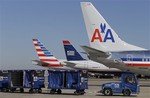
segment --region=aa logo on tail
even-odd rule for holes
[[[95,42],[93,41],[98,40],[100,42],[105,42],[109,40],[113,42],[115,42],[113,35],[111,31],[111,29],[106,29],[106,24],[104,23],[103,25],[101,22],[100,26],[101,32],[100,30],[96,28],[94,32],[92,37],[91,42]],[[102,38],[101,33],[104,33],[105,34],[104,38]]]

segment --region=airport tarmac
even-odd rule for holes
[[[87,89],[85,95],[76,95],[74,94],[74,90],[62,90],[62,94],[58,95],[60,94],[52,94],[54,95],[49,94],[49,90],[43,89],[43,93],[41,94],[36,93],[32,94],[30,94],[28,93],[28,89],[25,89],[25,93],[21,93],[17,92],[13,93],[2,93],[1,91],[0,95],[0,98],[67,98],[65,97],[72,98],[84,98],[82,97],[87,98],[129,98],[129,97],[121,96],[123,95],[108,96],[104,96],[101,94],[97,94],[96,92],[100,90],[100,85],[107,82],[115,82],[119,80],[117,79],[89,79],[89,89]],[[146,80],[143,79],[139,81],[140,85],[141,85],[140,88],[140,94],[138,95],[134,95],[130,96],[130,98],[132,97],[143,98],[149,98],[150,94],[150,79]]]

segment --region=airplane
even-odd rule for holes
[[[105,65],[95,62],[91,60],[88,60],[84,59],[74,47],[68,40],[63,40],[63,43],[66,57],[67,61],[63,62],[65,63],[69,66],[67,67],[70,67],[78,69],[85,69],[89,71],[89,72],[102,73],[107,73],[105,74],[111,73],[113,74],[118,73],[118,74],[122,72],[119,70],[120,69],[106,67]]]
[[[128,71],[143,75],[150,76],[150,50],[133,45],[126,42],[122,40],[121,39],[117,34],[110,26],[102,16],[92,4],[91,2],[81,2],[81,7],[85,24],[89,40],[90,44],[90,48],[89,46],[81,46],[88,54],[89,59],[100,63],[103,64],[108,67],[113,68],[117,68],[124,71]]]
[[[32,39],[34,45],[37,53],[40,60],[41,61],[37,60],[32,60],[32,63],[36,64],[34,65],[39,65],[44,67],[53,68],[59,68],[57,67],[62,68],[64,67],[62,63],[61,64],[61,60],[60,62],[56,57],[53,56],[51,52],[49,52],[41,42],[37,39]]]
[[[77,55],[71,57],[71,58],[69,57],[71,59],[67,59],[67,60],[76,60],[74,61],[59,60],[50,53],[52,52],[49,52],[41,42],[37,39],[32,39],[37,53],[40,60],[41,61],[37,60],[32,60],[32,64],[41,66],[49,68],[62,68],[60,69],[67,68],[83,69],[87,69],[88,66],[88,69],[94,70],[94,72],[96,72],[98,68],[98,71],[105,72],[107,71],[107,73],[113,73],[111,72],[117,73],[121,72],[114,68],[108,69],[110,68],[103,66],[105,65],[99,66],[100,64],[96,62],[90,61],[85,61],[85,59],[83,59],[79,53],[75,50],[73,46],[71,44],[71,48],[73,48],[76,52],[74,53],[77,54]],[[66,41],[64,41],[64,46],[67,51],[68,49],[70,46],[69,47],[67,46],[66,45]],[[92,66],[90,67],[87,65],[91,64]],[[69,50],[71,51],[69,52],[75,52],[73,51]],[[72,57],[75,58],[73,59],[72,58]],[[79,60],[81,61],[76,61]],[[69,41],[68,43],[70,43]]]
[[[68,50],[65,52],[69,52],[66,54],[68,54],[66,59],[70,61],[63,60],[59,60],[55,57],[53,56],[51,52],[49,52],[41,42],[37,39],[32,39],[37,53],[40,60],[41,61],[37,60],[32,60],[32,64],[50,68],[70,68],[83,69],[87,69],[87,68],[91,70],[95,70],[95,72],[97,71],[106,72],[107,70],[107,73],[110,72],[108,73],[112,72],[117,73],[121,71],[116,70],[118,69],[112,68],[110,69],[101,64],[101,66],[99,66],[100,64],[96,62],[90,61],[88,61],[82,58],[81,56],[70,43],[70,46],[69,43],[71,42],[67,41],[63,41],[65,50]],[[69,53],[71,55],[71,51],[73,55],[73,51],[75,54],[74,56],[71,56],[68,57]],[[70,50],[67,49],[69,48],[74,49],[69,51]],[[93,66],[89,66],[89,64],[91,65]],[[64,65],[66,66],[63,66]]]

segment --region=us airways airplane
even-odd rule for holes
[[[120,73],[121,71],[119,69],[106,67],[105,65],[95,62],[91,60],[87,60],[83,58],[73,46],[68,40],[64,40],[63,42],[65,53],[67,60],[66,62],[65,60],[66,65],[68,65],[68,67],[71,67],[79,69],[85,69],[91,72],[106,73]]]
[[[81,5],[81,7],[88,36],[90,44],[91,47],[87,46],[80,46],[89,54],[88,57],[92,60],[101,63],[109,67],[116,68],[123,70],[132,72],[136,73],[150,76],[150,50],[149,50],[127,43],[119,38],[119,37],[116,33],[110,26],[106,21],[96,9],[90,2],[82,2]]]
[[[63,68],[64,67],[62,63],[60,62],[62,61],[60,61],[55,57],[52,55],[52,53],[47,50],[41,42],[37,39],[32,39],[37,53],[40,60],[41,61],[37,60],[33,60],[34,63],[35,61],[37,66],[38,65],[45,67],[49,67],[56,68],[58,67],[61,68],[59,67]]]

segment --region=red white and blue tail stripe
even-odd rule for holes
[[[38,39],[32,39],[36,50],[39,58],[40,60],[43,64],[42,66],[53,67],[62,67],[62,66],[58,59],[53,56],[44,46]]]

